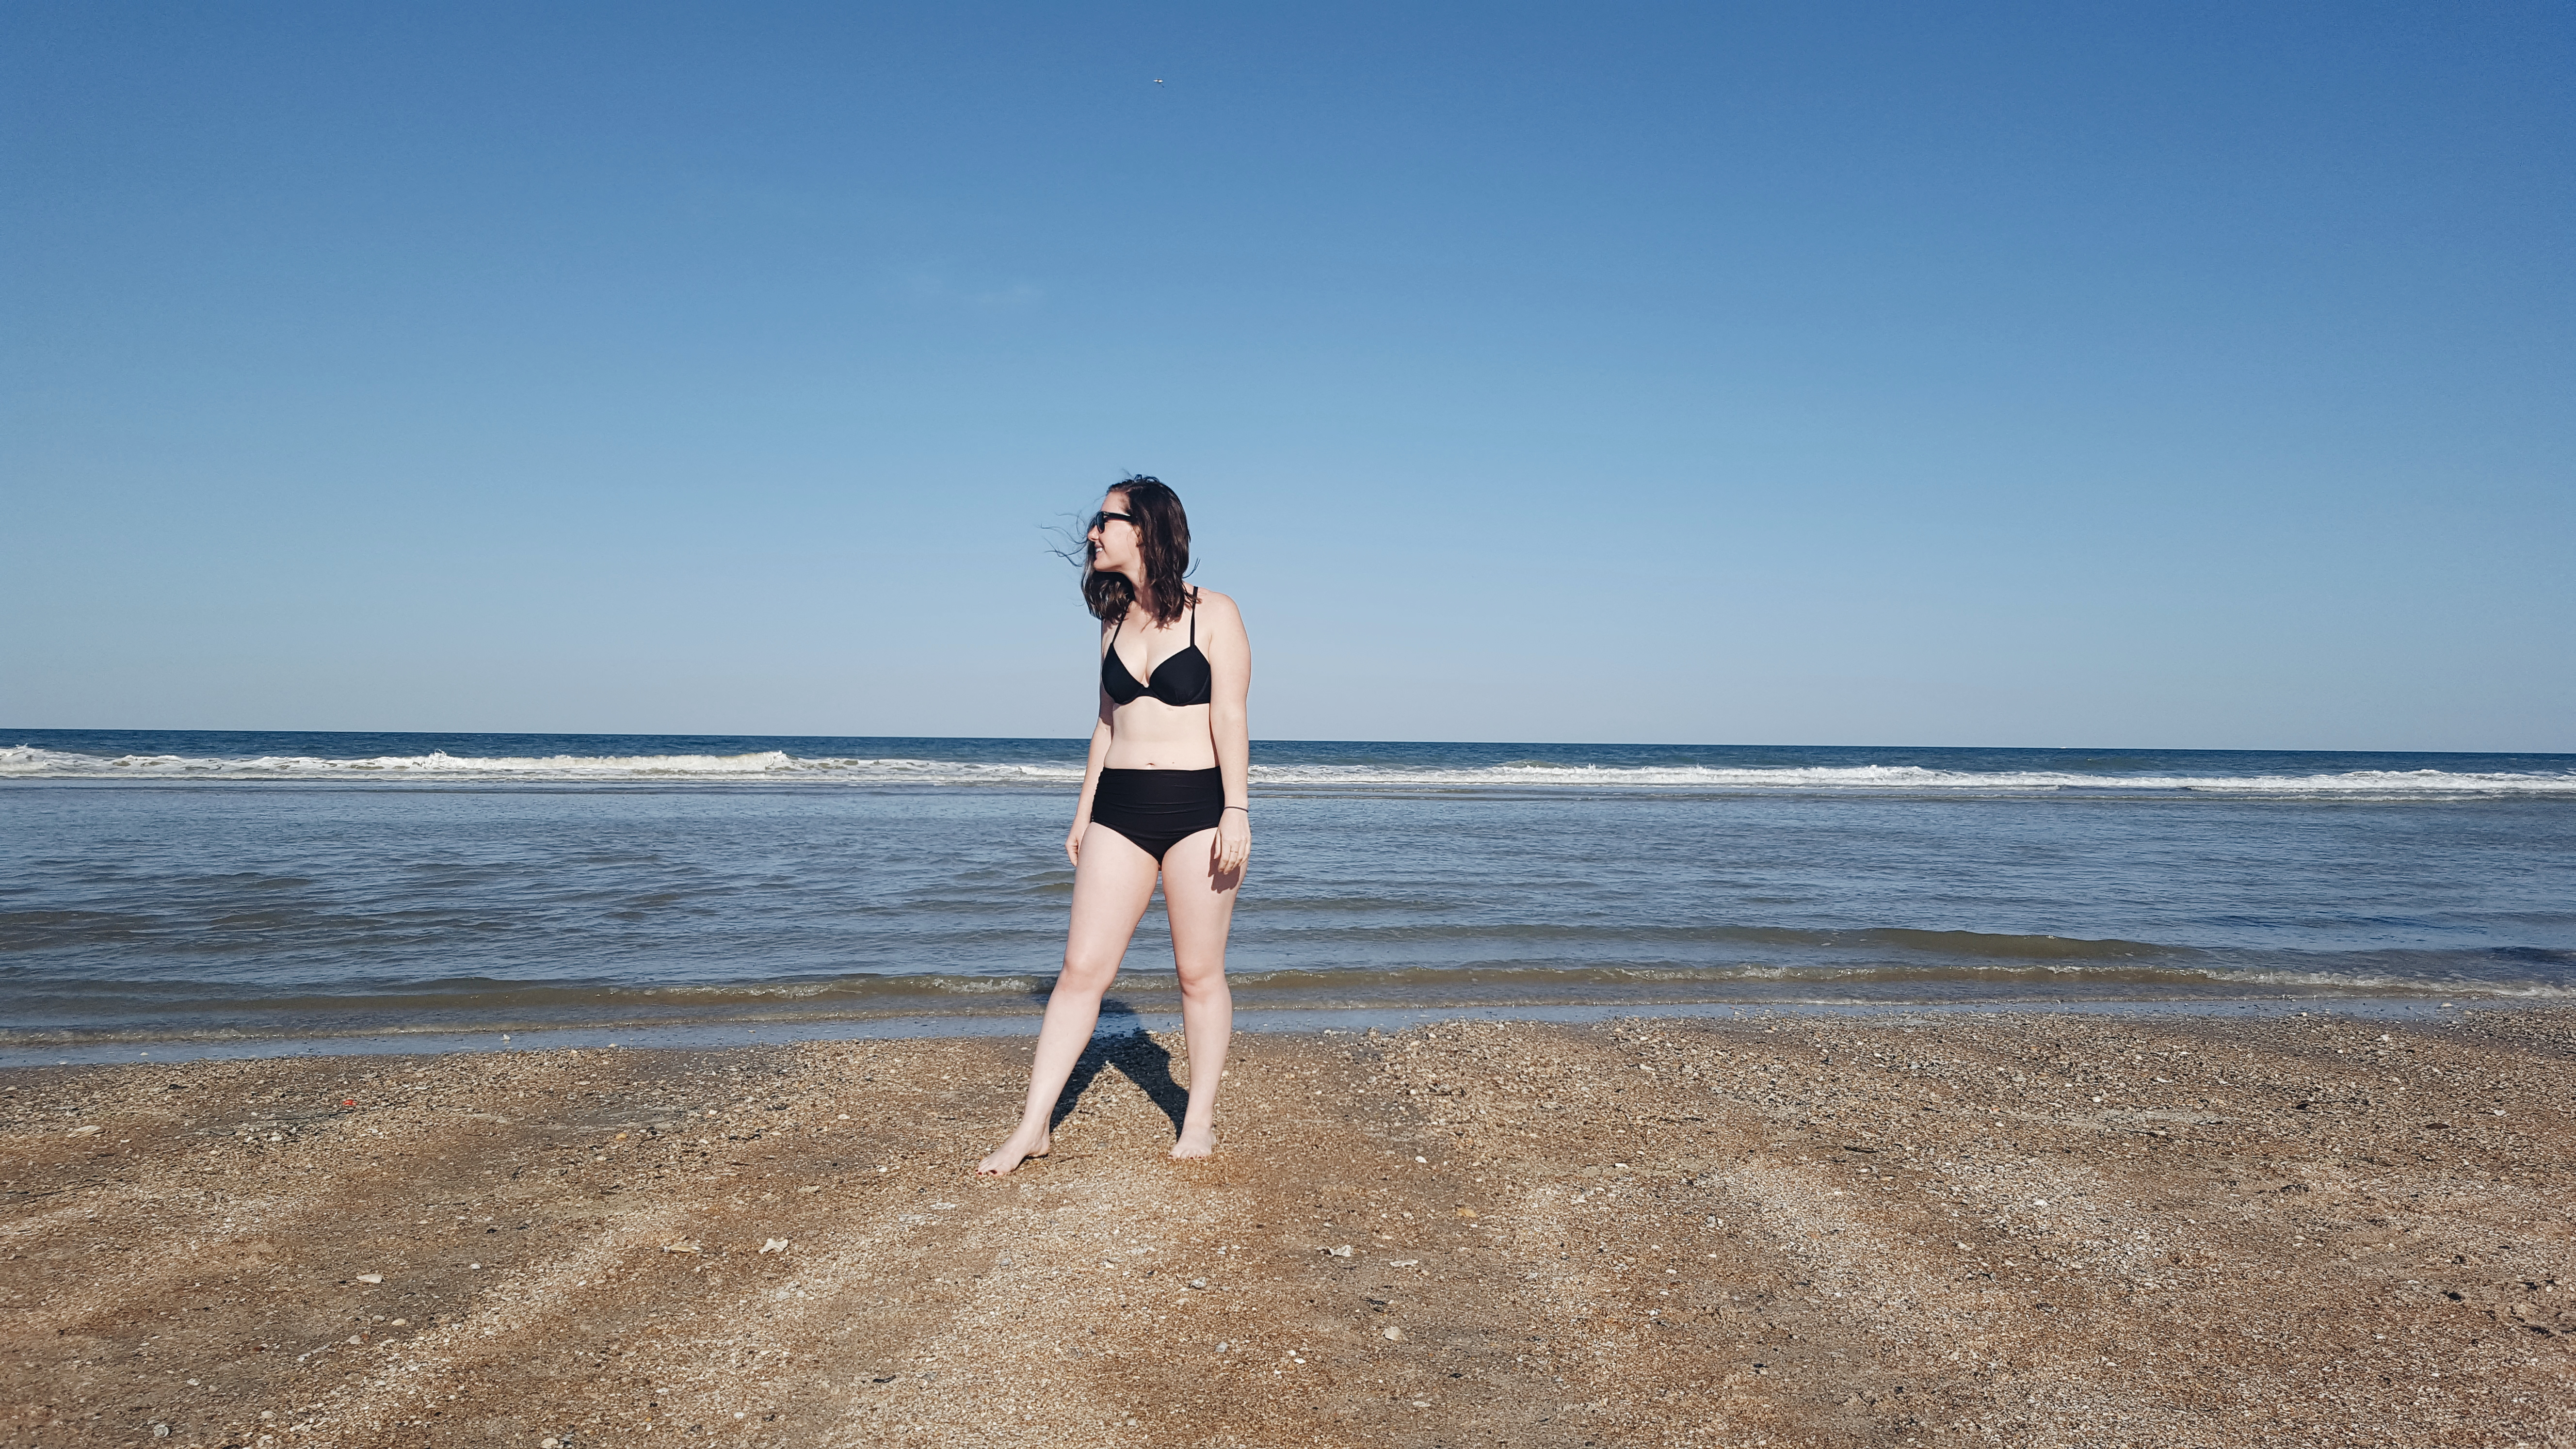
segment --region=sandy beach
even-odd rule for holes
[[[1217,1160],[1169,1163],[1175,1038],[1106,1042],[1082,1070],[1052,1158],[996,1181],[966,1170],[1013,1114],[1029,1043],[1008,1039],[11,1069],[3,1074],[5,1442],[184,1446],[748,1444],[2576,1445],[2576,1011],[2478,1012],[2447,1021],[1943,1014],[1552,1026],[1508,1023],[1238,1040]]]

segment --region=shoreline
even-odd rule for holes
[[[611,1049],[696,1050],[832,1041],[1033,1036],[1043,1015],[1036,1011],[868,1015],[797,1015],[607,1024],[506,1022],[483,1027],[185,1035],[59,1032],[51,1041],[33,1030],[17,1043],[0,1034],[0,1068],[290,1058]],[[2132,997],[1926,1001],[1783,1000],[1702,1002],[1650,1000],[1609,1003],[1438,1003],[1420,1006],[1236,1007],[1238,1033],[1315,1033],[1402,1030],[1455,1020],[1593,1024],[1626,1020],[1730,1020],[1819,1015],[1879,1017],[2017,1014],[2266,1018],[2314,1013],[2347,1014],[2394,1021],[2448,1021],[2471,1013],[2553,1009],[2528,999],[2460,992],[2443,997],[2415,994]],[[1135,1009],[1113,996],[1104,1006],[1099,1037],[1121,1031],[1178,1032],[1178,1007]]]
[[[267,1448],[406,1444],[1370,1444],[2576,1444],[2576,1010],[2479,1008],[2435,1022],[2362,1018],[2308,1001],[2267,1016],[1999,1011],[1627,1019],[1598,1025],[1456,1020],[1395,1032],[1246,1034],[1232,1059],[1216,1160],[1168,1162],[1179,1040],[1154,1033],[1097,1040],[1068,1096],[1054,1156],[997,1181],[968,1170],[1015,1112],[1028,1043],[1001,1036],[0,1069],[6,1150],[0,1384],[8,1441]]]

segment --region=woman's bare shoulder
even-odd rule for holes
[[[1202,588],[1197,591],[1197,606],[1212,617],[1240,617],[1240,610],[1236,603],[1229,595],[1209,589]]]

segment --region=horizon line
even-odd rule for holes
[[[1253,738],[1251,744],[1456,745],[1649,749],[1798,750],[1828,749],[1887,751],[1971,750],[2076,753],[2404,755],[2576,757],[2576,751],[2515,749],[2458,749],[2261,746],[1859,744],[1661,740],[1428,739],[1270,736]],[[736,740],[881,740],[1080,744],[1086,736],[760,733],[709,731],[621,731],[587,730],[215,728],[179,726],[134,727],[0,726],[0,741],[12,734],[145,734],[367,736],[450,736]]]

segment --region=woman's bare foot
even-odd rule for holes
[[[1198,1159],[1211,1157],[1215,1149],[1215,1134],[1212,1124],[1195,1124],[1185,1122],[1178,1139],[1169,1154],[1172,1159]]]
[[[1051,1152],[1051,1135],[1044,1129],[1023,1128],[1016,1131],[993,1153],[982,1159],[976,1170],[979,1175],[1005,1175],[1016,1169],[1025,1159],[1046,1157]]]

